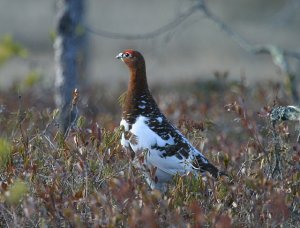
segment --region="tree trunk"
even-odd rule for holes
[[[54,44],[56,73],[55,82],[55,100],[57,108],[60,110],[58,118],[59,127],[62,134],[66,135],[70,126],[76,120],[77,114],[74,110],[78,110],[72,107],[72,95],[75,89],[78,88],[78,81],[83,68],[83,58],[85,46],[85,36],[83,27],[84,5],[84,0],[58,0],[57,26],[56,28],[57,36]]]

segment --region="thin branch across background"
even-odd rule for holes
[[[86,30],[91,33],[103,37],[113,39],[140,40],[138,39],[152,39],[173,30],[181,24],[187,19],[191,16],[197,12],[201,12],[203,14],[219,28],[223,32],[228,36],[243,49],[248,52],[254,54],[269,54],[274,64],[279,67],[282,73],[286,76],[287,80],[287,91],[292,97],[295,103],[299,104],[300,99],[297,90],[295,80],[295,73],[291,71],[289,65],[288,58],[296,59],[300,61],[300,52],[282,49],[275,45],[269,44],[262,44],[260,45],[251,43],[232,29],[225,23],[214,14],[210,10],[207,6],[205,0],[197,0],[195,5],[191,7],[184,12],[180,14],[172,21],[167,24],[160,27],[150,32],[145,33],[141,34],[129,34],[113,32],[105,30],[99,30],[93,29],[86,25]]]
[[[103,30],[96,30],[86,26],[86,30],[91,33],[102,37],[113,39],[133,40],[146,39],[151,39],[168,32],[178,26],[184,21],[198,10],[198,7],[194,6],[193,6],[183,13],[179,14],[174,20],[169,23],[154,30],[153,31],[141,34],[130,34],[120,33]]]
[[[274,45],[254,45],[252,44],[233,30],[226,24],[210,11],[206,4],[204,0],[198,0],[196,4],[191,7],[184,12],[180,14],[170,22],[150,32],[139,34],[132,34],[113,32],[105,30],[96,29],[86,26],[85,29],[92,34],[107,38],[114,39],[136,40],[145,39],[152,39],[156,37],[166,33],[174,29],[180,25],[184,21],[195,13],[200,11],[210,20],[214,22],[217,26],[231,38],[241,47],[246,51],[251,52],[255,54],[266,53],[273,55],[274,53],[273,49],[275,48],[284,55],[288,57],[294,58],[300,60],[300,53],[292,51],[280,49]],[[277,62],[273,62],[277,65]]]

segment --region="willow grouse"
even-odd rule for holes
[[[167,119],[160,111],[149,90],[147,84],[145,62],[143,57],[138,51],[132,50],[126,50],[115,57],[122,60],[128,66],[130,73],[129,83],[125,101],[123,108],[122,119],[120,123],[124,131],[122,135],[121,142],[122,146],[132,151],[138,159],[134,159],[139,168],[143,170],[144,175],[148,183],[152,189],[157,189],[161,190],[166,189],[166,185],[172,178],[176,174],[182,175],[191,172],[197,175],[202,172],[208,171],[216,178],[223,174],[205,158],[205,156],[194,147],[190,143]]]

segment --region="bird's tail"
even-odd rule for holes
[[[220,171],[213,165],[209,163],[205,163],[207,164],[203,164],[201,168],[201,169],[210,173],[213,177],[217,179],[221,176],[225,176],[229,177],[228,174],[224,173],[226,172]]]

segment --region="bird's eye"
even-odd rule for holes
[[[125,54],[124,52],[124,57],[128,58],[131,57],[131,54],[127,52]]]

